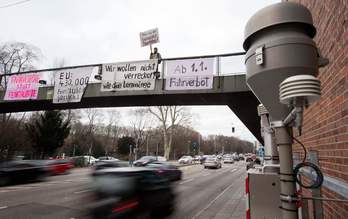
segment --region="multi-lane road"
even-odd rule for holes
[[[245,218],[244,177],[245,179],[245,163],[241,161],[233,164],[226,164],[220,169],[205,169],[200,165],[182,167],[183,173],[183,179],[175,184],[176,196],[176,209],[174,213],[170,218],[203,218],[230,219]],[[12,218],[16,219],[25,218],[57,218],[61,219],[80,218],[88,218],[85,208],[91,201],[90,176],[91,170],[87,168],[73,170],[71,174],[51,177],[44,182],[18,185],[4,187],[0,187],[0,218]]]

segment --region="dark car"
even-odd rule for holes
[[[128,165],[130,164],[126,161],[114,160],[101,160],[103,161],[98,161],[95,165],[95,170],[98,170],[108,168],[126,167],[130,166]]]
[[[155,161],[157,162],[148,163],[150,164],[145,165],[145,167],[157,169],[158,173],[164,176],[170,181],[176,181],[181,180],[182,176],[182,171],[178,169],[178,167],[172,164],[165,162],[161,162]]]
[[[8,161],[0,163],[0,186],[2,186],[12,184],[22,183],[26,182],[39,181],[43,180],[49,173],[46,162],[31,160],[22,160],[20,161]]]
[[[156,156],[144,156],[139,159],[133,162],[133,165],[138,167],[140,166],[144,166],[149,163],[156,161],[157,161],[157,160]]]
[[[113,168],[100,170],[96,171],[92,174],[93,178],[93,185],[94,191],[93,198],[94,202],[89,207],[92,218],[162,218],[171,214],[174,208],[174,202],[175,196],[170,182],[165,177],[161,175],[154,169],[139,167],[125,167],[123,168]]]

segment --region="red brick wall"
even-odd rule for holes
[[[311,11],[315,25],[317,29],[317,34],[314,40],[319,48],[323,56],[329,58],[330,64],[325,67],[320,69],[318,78],[320,79],[322,87],[322,96],[320,100],[305,110],[304,119],[303,135],[299,138],[305,145],[308,150],[317,150],[319,153],[319,163],[322,170],[325,175],[330,176],[342,181],[348,182],[348,0],[292,0],[306,6]],[[325,218],[343,218],[348,216],[348,204],[333,202],[324,202],[324,212]],[[322,189],[323,196],[334,198],[343,198],[327,189]],[[295,145],[294,151],[298,152],[302,152],[300,145]]]

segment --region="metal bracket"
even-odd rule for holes
[[[285,127],[285,126],[284,122],[280,120],[281,121],[272,121],[271,124],[271,128],[274,128]]]
[[[262,65],[264,63],[264,59],[263,54],[264,46],[263,46],[256,48],[255,52],[256,62],[257,65]]]

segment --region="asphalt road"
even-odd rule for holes
[[[23,218],[27,219],[32,218],[38,219],[42,218],[49,219],[57,218],[58,219],[87,218],[85,207],[90,203],[91,195],[89,174],[91,169],[74,169],[71,174],[51,177],[44,182],[18,185],[4,187],[0,187],[0,218],[15,219],[19,219]],[[182,168],[184,175],[183,179],[176,183],[175,189],[177,194],[175,213],[169,218],[214,218],[219,219],[230,218],[234,219],[241,218],[245,218],[244,178],[245,178],[245,162],[238,162],[234,164],[226,164],[220,169],[204,169],[201,165],[187,166]]]

